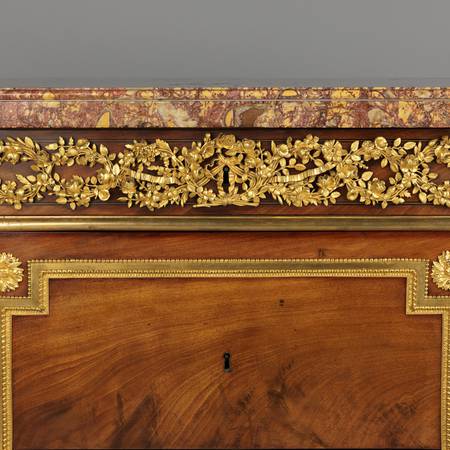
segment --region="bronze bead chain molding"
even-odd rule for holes
[[[136,206],[155,210],[171,205],[183,206],[190,200],[198,207],[234,206],[257,206],[265,199],[272,199],[282,204],[298,207],[310,205],[333,205],[340,198],[366,205],[378,205],[383,208],[416,200],[433,205],[450,207],[450,181],[438,173],[441,168],[450,168],[450,138],[446,136],[426,143],[396,139],[392,142],[380,136],[373,140],[355,141],[347,147],[337,139],[320,142],[318,137],[310,135],[303,139],[288,138],[284,143],[271,142],[270,148],[265,148],[260,142],[250,139],[237,139],[233,134],[219,135],[213,138],[207,133],[202,142],[192,142],[191,146],[176,147],[158,138],[154,142],[136,141],[126,145],[118,154],[111,152],[105,145],[92,143],[87,139],[61,139],[44,147],[31,138],[8,138],[0,143],[0,165],[29,163],[32,174],[15,172],[15,180],[0,180],[0,202],[20,210],[24,204],[36,202],[53,195],[57,204],[68,206],[73,210],[79,207],[88,207],[93,200],[108,202],[114,191],[119,192],[118,199],[131,207]],[[85,177],[76,173],[67,177],[58,172],[58,168],[84,167],[97,168],[94,174]]]

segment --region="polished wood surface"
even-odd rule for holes
[[[279,448],[438,447],[439,441],[440,318],[434,316],[408,317],[404,315],[404,280],[330,279],[225,279],[89,280],[53,281],[51,289],[51,315],[46,318],[23,317],[14,319],[14,400],[15,448]],[[224,352],[231,353],[231,372],[224,372]]]
[[[117,280],[51,280],[49,317],[17,317],[13,319],[14,448],[150,448],[158,447],[247,448],[251,447],[324,448],[439,448],[440,431],[441,318],[437,316],[405,316],[405,281],[400,279],[279,278],[259,279],[197,279]],[[1,233],[0,247],[23,259],[125,258],[418,258],[435,259],[450,240],[445,232],[213,233]],[[223,353],[231,352],[232,372],[223,372]],[[430,291],[443,295],[431,282]]]
[[[138,232],[129,233],[125,232],[20,232],[0,233],[0,249],[12,253],[22,261],[45,259],[173,259],[211,258],[256,258],[265,259],[302,258],[411,258],[435,260],[450,244],[450,232],[427,232],[336,232],[332,232]],[[446,295],[446,291],[438,290],[430,281],[429,288],[432,295]],[[22,283],[14,295],[27,295],[26,283]],[[28,269],[24,266],[26,279]]]

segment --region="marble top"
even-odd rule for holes
[[[445,128],[450,127],[450,87],[337,87],[333,88],[301,87],[155,87],[151,88],[0,88],[0,128],[126,128],[175,127],[206,128],[227,127],[322,128],[341,128],[392,127],[409,128],[422,127]]]

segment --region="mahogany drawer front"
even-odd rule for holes
[[[404,314],[409,293],[405,271],[416,259],[435,261],[449,237],[448,232],[186,233],[1,233],[0,244],[24,262],[32,259],[30,270],[48,274],[48,315],[12,317],[13,449],[46,448],[240,448],[439,448],[441,436],[441,402],[442,318],[439,314]],[[387,274],[379,272],[385,257],[391,261]],[[428,289],[432,295],[443,294],[431,281]],[[231,370],[226,370],[224,354],[230,353]],[[27,282],[22,282],[15,294],[25,294]]]

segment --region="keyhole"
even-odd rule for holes
[[[231,354],[227,352],[223,354],[224,362],[224,371],[227,372],[231,372]]]
[[[223,185],[224,189],[226,189],[228,188],[230,184],[229,175],[229,171],[230,171],[229,167],[225,166],[223,169]]]

